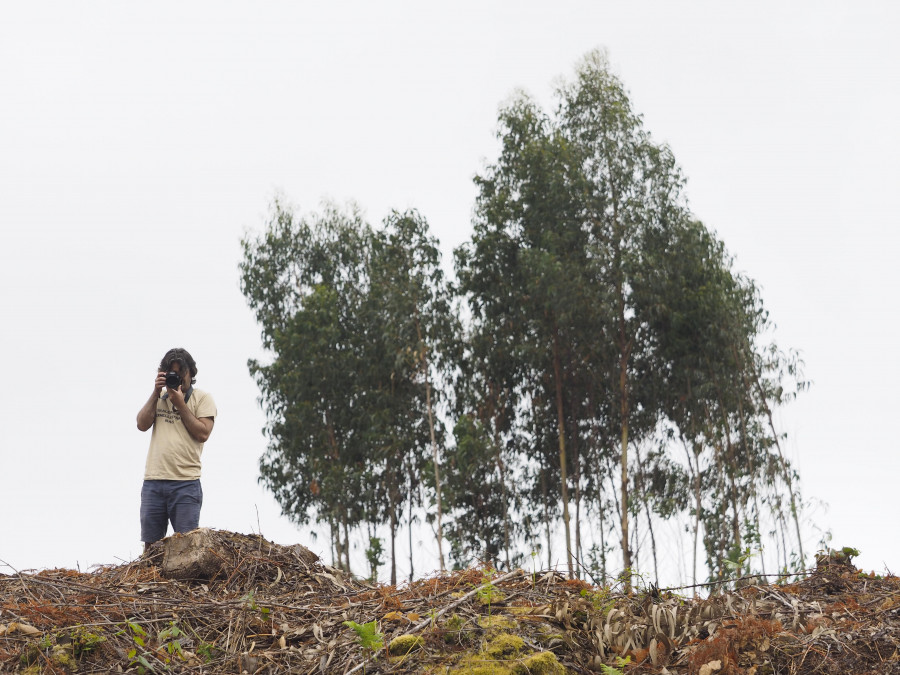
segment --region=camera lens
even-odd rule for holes
[[[166,386],[172,389],[176,389],[183,383],[179,374],[173,371],[166,372]]]

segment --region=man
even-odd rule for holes
[[[175,532],[186,532],[198,528],[202,496],[200,481],[202,450],[212,431],[217,411],[212,396],[193,387],[198,372],[195,361],[185,349],[173,348],[167,352],[160,362],[152,394],[137,415],[137,426],[140,431],[152,430],[146,463],[140,510],[141,534],[145,552],[152,543],[165,537],[169,521]]]

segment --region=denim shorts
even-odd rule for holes
[[[146,543],[152,543],[165,537],[170,521],[174,532],[187,532],[197,528],[199,524],[199,517],[203,496],[200,479],[183,481],[167,480],[145,480],[142,487],[140,512],[141,530],[141,540]]]

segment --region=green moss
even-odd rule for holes
[[[388,650],[389,655],[394,656],[403,656],[408,654],[413,651],[420,649],[424,646],[424,638],[414,635],[402,635],[395,638],[389,643]]]
[[[71,639],[75,656],[79,657],[84,654],[91,652],[98,648],[98,646],[107,640],[104,636],[91,632],[83,627],[77,627],[69,634]]]
[[[484,650],[487,655],[494,659],[507,659],[516,657],[524,646],[523,640],[518,636],[506,633],[503,633],[489,641]]]
[[[515,664],[511,671],[513,675],[566,675],[566,668],[560,663],[554,653],[545,651],[533,654],[525,658],[520,662]]]
[[[465,623],[465,620],[457,614],[454,614],[447,619],[445,623],[446,629],[450,631],[460,631]]]
[[[51,653],[50,658],[51,663],[74,672],[77,668],[77,662],[75,658],[71,644],[67,645],[58,645],[54,647]]]
[[[508,617],[501,615],[493,615],[491,616],[484,616],[478,619],[479,626],[489,632],[504,631],[510,631],[516,628],[517,623]]]
[[[461,660],[457,667],[452,668],[448,671],[448,675],[512,675],[512,670],[504,663],[494,660],[487,659],[482,655],[470,655]]]
[[[483,606],[487,606],[501,602],[505,599],[505,595],[501,592],[494,588],[488,587],[479,590],[476,596],[478,600]]]

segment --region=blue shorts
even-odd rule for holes
[[[171,522],[174,532],[187,532],[197,528],[199,524],[199,517],[203,496],[200,479],[183,481],[167,480],[145,480],[142,487],[140,512],[141,530],[141,540],[146,543],[152,543],[165,537],[169,521]]]

